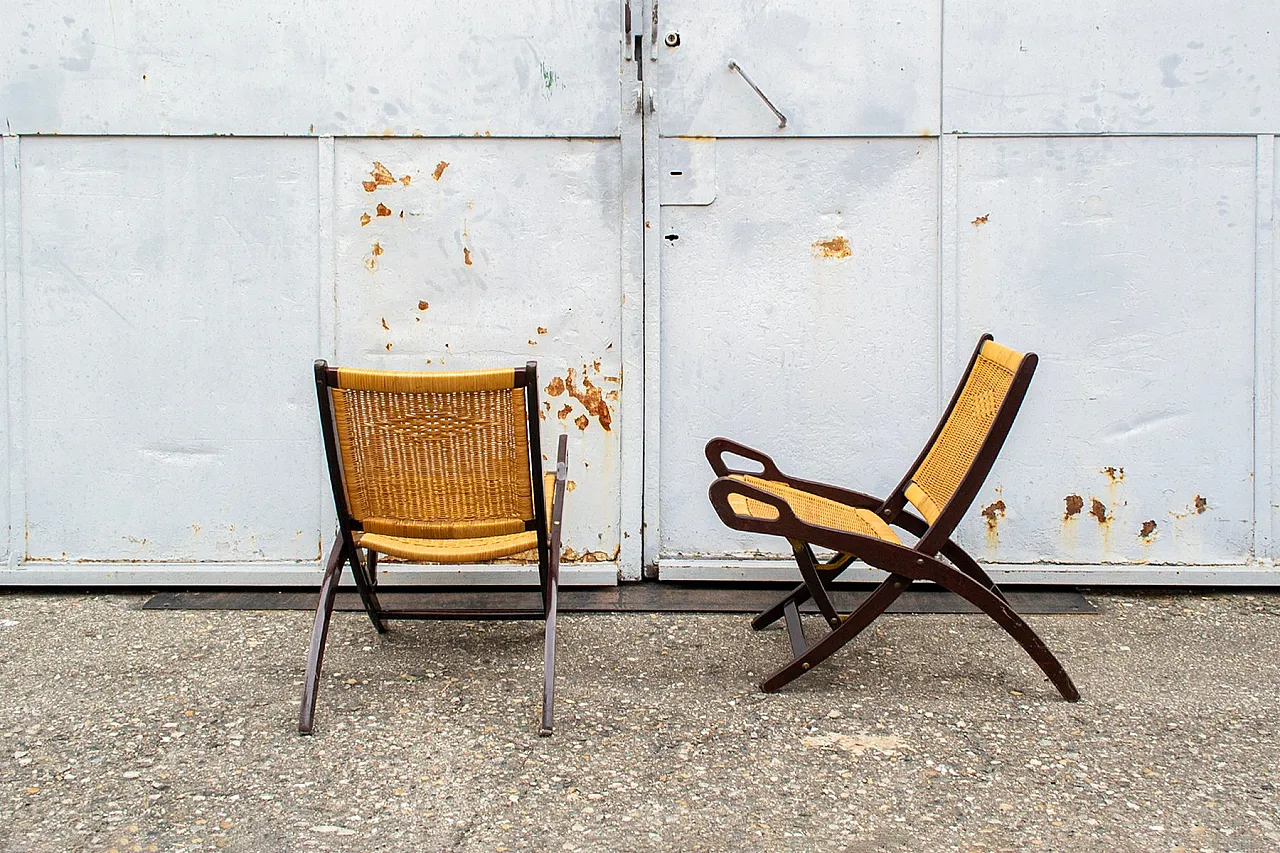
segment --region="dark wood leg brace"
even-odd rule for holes
[[[912,583],[911,579],[900,576],[891,575],[854,611],[835,628],[815,643],[795,653],[793,660],[763,680],[760,685],[764,692],[775,692],[826,659],[851,640],[893,603]]]
[[[381,608],[374,589],[360,554],[360,549],[355,545],[354,540],[347,539],[347,553],[353,576],[364,608],[371,622],[378,633],[385,633],[387,629],[381,617]]]
[[[344,545],[340,537],[333,545],[322,581],[308,654],[298,729],[300,734],[310,734],[312,730],[323,656],[331,614],[333,610],[343,563]]]
[[[784,610],[787,605],[793,603],[798,607],[814,596],[801,563],[801,572],[806,581],[796,587],[763,612],[753,619],[751,627],[755,630],[763,630],[784,616]],[[825,591],[829,586],[853,561],[852,556],[840,554],[822,566],[820,570],[814,572],[817,579],[817,586]],[[812,561],[812,551],[808,550],[808,556]],[[796,558],[799,564],[801,558],[798,554]],[[824,610],[824,618],[830,619]],[[830,609],[835,613],[833,604]]]

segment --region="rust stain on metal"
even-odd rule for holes
[[[392,349],[393,345],[391,342],[387,342],[385,346],[385,350],[389,351]]]
[[[473,264],[471,254],[469,248],[464,247],[463,251],[464,253],[464,264],[469,266]]]
[[[446,161],[440,161],[435,168],[432,174],[434,180],[439,181],[441,178],[444,172],[450,164]]]
[[[1124,480],[1124,467],[1118,467],[1109,466],[1102,469],[1101,473],[1103,473],[1114,483],[1119,482]]]
[[[598,359],[593,362],[593,368],[598,374],[601,370],[601,363],[599,359]]]
[[[564,421],[572,411],[573,406],[566,404],[563,408],[559,410],[557,414],[559,419],[562,421]]]
[[[548,395],[554,397],[558,397],[565,393],[566,387],[564,380],[558,376],[552,378],[546,388]]]
[[[1158,525],[1154,520],[1148,520],[1142,523],[1139,535],[1144,539],[1149,539],[1155,532]]]
[[[579,415],[574,422],[577,427],[582,431],[585,431],[589,425],[590,421],[585,415]]]
[[[418,310],[423,311],[428,310],[430,304],[426,301],[420,300],[418,303]]]
[[[392,174],[384,165],[379,162],[375,161],[372,169],[370,173],[373,180],[362,182],[363,188],[368,192],[375,192],[379,186],[387,186],[392,185],[397,181]]]
[[[368,213],[362,213],[360,219],[361,227],[366,226],[373,220]]]
[[[372,247],[371,252],[374,256],[381,256],[384,252],[383,246],[382,248],[379,242],[375,241]]]
[[[385,318],[381,318],[381,324],[383,329],[390,331],[389,326]]]
[[[850,244],[845,236],[836,236],[829,239],[815,241],[812,246],[815,257],[824,258],[846,258],[851,256]]]
[[[1208,508],[1207,501],[1204,497],[1197,495],[1194,500],[1194,512],[1197,514],[1203,514]]]
[[[575,481],[571,480],[567,480],[566,485],[566,491],[571,492],[575,491],[577,487]]]
[[[411,176],[407,174],[400,178],[400,181],[403,186],[409,186],[411,182]]]
[[[616,401],[619,399],[620,393],[617,389],[609,391],[605,394],[605,398],[610,401]]]
[[[997,528],[999,519],[1004,517],[1006,513],[1006,504],[1001,498],[983,508],[980,513],[986,520],[988,528],[993,531]]]
[[[548,332],[547,328],[539,326],[537,329],[537,333],[540,335],[544,335]]]
[[[378,217],[386,217],[392,215],[391,209],[381,202],[376,206],[376,213]]]
[[[527,339],[527,344],[531,346],[535,346],[537,345],[537,341],[533,339]]]
[[[374,242],[370,255],[366,257],[364,263],[368,270],[372,272],[377,269],[377,258],[382,255],[384,251],[379,242]]]
[[[604,376],[603,379],[604,381],[614,383],[619,383],[619,377],[615,376]]]
[[[1106,524],[1109,520],[1106,507],[1098,498],[1092,498],[1089,514],[1096,518],[1100,524]]]
[[[989,219],[990,214],[987,214],[975,217],[975,219],[971,221],[971,224],[975,226],[980,226],[987,223]]]
[[[586,376],[584,366],[584,374],[582,378],[582,389],[577,388],[576,373],[573,368],[569,368],[565,382],[565,387],[571,397],[577,400],[586,409],[588,413],[596,417],[603,429],[609,431],[611,427],[612,414],[609,407],[603,398],[602,390],[597,386]]]
[[[1073,494],[1064,497],[1065,505],[1064,521],[1068,520],[1077,515],[1083,510],[1083,500],[1080,495]]]

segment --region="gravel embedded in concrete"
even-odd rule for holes
[[[1280,839],[1276,733],[1280,698],[1280,593],[1091,595],[1099,614],[1028,618],[1070,670],[1085,698],[1078,704],[1063,703],[1018,646],[983,616],[886,616],[849,647],[780,694],[762,695],[755,682],[784,659],[788,644],[780,629],[754,635],[745,617],[718,615],[567,615],[561,621],[557,732],[551,739],[536,736],[541,680],[540,623],[397,623],[379,638],[361,613],[335,615],[313,738],[296,735],[298,701],[311,615],[299,612],[142,611],[143,596],[0,594],[0,851],[146,850],[333,851],[976,851],[1278,851]]]

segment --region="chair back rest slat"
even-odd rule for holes
[[[953,407],[923,459],[909,477],[903,494],[930,524],[934,523],[966,478],[987,441],[996,418],[1009,395],[1024,355],[987,339],[982,344]]]
[[[334,424],[348,513],[368,532],[431,538],[461,538],[521,532],[534,517],[525,388],[517,386],[515,370],[409,374],[339,368],[330,388]]]

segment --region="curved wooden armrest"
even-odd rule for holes
[[[759,476],[765,479],[781,481],[787,480],[769,456],[760,451],[723,437],[717,437],[708,442],[705,449],[705,455],[713,470],[719,478],[734,474]],[[727,453],[760,463],[764,469],[760,472],[732,469],[727,466],[722,457]]]
[[[786,476],[782,478],[787,484],[796,488],[850,507],[874,511],[879,515],[884,504],[883,500],[867,494],[816,481],[810,481]]]

